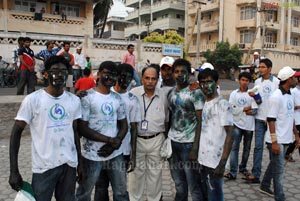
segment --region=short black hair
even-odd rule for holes
[[[260,63],[264,63],[268,68],[272,67],[272,61],[270,59],[266,58],[262,59],[258,62]]]
[[[173,64],[172,67],[172,72],[174,72],[175,68],[175,67],[179,66],[183,66],[186,67],[186,68],[189,74],[190,72],[191,74],[191,63],[188,61],[184,59],[176,59]]]
[[[54,43],[54,41],[47,41],[45,44],[48,49],[48,47],[49,45]]]
[[[159,70],[156,70],[158,69],[152,66],[148,66],[142,69],[142,77],[143,77],[146,70],[150,68],[156,69],[155,70],[157,73],[157,80],[159,77]]]
[[[134,72],[134,71],[133,67],[129,64],[123,63],[124,64],[120,64],[117,66],[117,70],[118,76],[121,75],[122,72],[130,73],[132,77]]]
[[[19,37],[17,41],[19,42],[17,43],[23,42],[24,41],[24,37]]]
[[[91,74],[91,70],[89,68],[85,68],[83,71],[83,74],[87,76],[89,76]]]
[[[160,71],[160,66],[157,64],[156,64],[153,63],[148,66],[151,67],[157,68],[156,69],[159,73]]]
[[[127,50],[131,48],[131,47],[135,47],[134,46],[133,44],[129,44],[127,47]]]
[[[29,37],[24,37],[23,41],[26,42],[27,41],[31,42],[33,40]]]
[[[243,77],[247,78],[250,82],[252,81],[252,77],[250,73],[248,72],[241,72],[239,75],[238,80],[239,78],[239,80]]]
[[[106,69],[113,72],[117,72],[117,66],[115,62],[109,61],[105,61],[101,63],[99,67],[99,72],[104,71],[102,70]]]
[[[66,45],[70,45],[70,42],[66,41],[63,42],[63,47]]]
[[[208,68],[204,69],[203,71],[199,72],[198,77],[198,81],[201,82],[201,80],[205,79],[206,78],[210,77],[216,82],[218,81],[219,77],[219,75],[217,71],[216,70],[212,70]]]
[[[62,56],[52,56],[48,58],[45,62],[45,70],[48,71],[51,67],[53,65],[59,63],[61,63],[65,65],[68,70],[70,67],[70,65],[68,61]]]

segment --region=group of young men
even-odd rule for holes
[[[66,85],[68,92],[70,89],[79,78],[83,76],[83,70],[86,68],[91,68],[90,57],[85,57],[82,53],[82,47],[78,46],[74,54],[70,53],[70,42],[65,41],[62,45],[54,41],[47,41],[45,44],[46,48],[35,54],[30,47],[32,39],[28,37],[18,37],[18,47],[15,48],[12,53],[12,64],[15,69],[17,77],[17,95],[24,95],[25,86],[27,89],[27,95],[35,91],[35,87],[37,83],[37,78],[35,68],[36,62],[35,58],[44,62],[52,56],[61,55],[65,57],[69,62],[72,67],[68,71],[68,77]],[[47,86],[48,84],[46,79],[44,79],[44,86]]]
[[[245,175],[248,182],[256,182],[260,174],[264,137],[267,129],[266,140],[270,154],[270,163],[261,184],[261,190],[271,193],[270,184],[273,179],[276,200],[285,200],[282,185],[283,163],[283,146],[293,140],[291,134],[294,119],[294,103],[288,90],[295,85],[295,71],[288,67],[282,69],[278,75],[281,81],[271,75],[272,62],[267,59],[261,60],[259,68],[262,76],[255,84],[260,86],[259,91],[260,97],[255,93],[247,93],[248,86],[251,79],[249,73],[242,73],[239,78],[240,88],[232,93],[228,102],[218,94],[219,78],[218,72],[210,68],[202,70],[198,76],[199,88],[190,82],[191,64],[187,60],[168,57],[163,58],[158,69],[156,65],[150,65],[142,70],[142,85],[127,91],[129,85],[134,77],[134,68],[128,64],[117,65],[110,61],[101,62],[97,75],[99,81],[96,87],[89,90],[79,98],[71,93],[64,90],[71,64],[64,56],[53,56],[45,61],[45,78],[50,82],[48,86],[25,97],[15,119],[10,142],[10,172],[9,183],[14,190],[21,190],[23,181],[18,168],[18,157],[21,135],[27,123],[30,127],[32,142],[32,186],[36,200],[50,201],[53,194],[57,200],[91,200],[92,191],[95,187],[94,200],[109,200],[107,188],[111,183],[114,201],[124,200],[143,201],[145,195],[148,201],[156,201],[163,200],[162,187],[162,168],[164,163],[160,153],[162,145],[167,137],[171,140],[172,154],[168,160],[172,178],[175,184],[176,191],[175,200],[188,200],[188,191],[194,200],[224,200],[223,189],[223,178],[227,160],[231,152],[230,161],[231,171],[224,175],[231,179],[236,179],[239,143],[244,135],[244,152],[239,171],[244,174],[248,173],[246,167],[251,145],[252,133],[255,127],[255,143],[253,175]],[[161,74],[162,80],[159,86],[158,82]],[[78,186],[76,190],[76,170]],[[296,136],[296,143],[300,140]]]

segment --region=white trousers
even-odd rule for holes
[[[160,156],[160,149],[165,138],[163,133],[153,138],[149,139],[144,139],[137,136],[136,157],[136,166],[134,171],[129,174],[129,193],[131,201],[144,201],[144,189],[146,193],[147,201],[159,201],[162,194],[162,166],[163,162]]]

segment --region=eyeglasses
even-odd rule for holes
[[[258,68],[268,68],[265,66],[258,66]]]
[[[200,81],[200,83],[199,83],[201,87],[212,84],[213,82],[214,84],[214,80],[207,80],[205,81]]]

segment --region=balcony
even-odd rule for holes
[[[201,5],[201,8],[202,12],[212,11],[214,10],[218,10],[219,8],[219,0],[212,0],[211,2],[207,2],[207,4],[205,5]]]
[[[128,37],[134,34],[139,35],[143,32],[147,32],[147,27],[144,25],[133,25],[131,26],[130,26],[126,28],[125,27],[124,36],[127,37]]]
[[[163,0],[161,1],[156,3],[152,5],[152,9],[151,7],[153,13],[156,12],[169,9],[173,9],[178,10],[185,11],[185,4],[181,1],[171,1],[171,2],[167,0]]]
[[[136,7],[134,5],[139,3],[139,0],[126,0],[126,6],[129,7]]]
[[[151,6],[149,5],[144,5],[146,6],[142,6],[139,10],[139,15],[149,15],[151,11]]]
[[[130,12],[126,18],[126,20],[130,20],[128,21],[135,19],[139,17],[139,11],[137,10],[132,11],[134,12]]]
[[[256,5],[257,0],[237,0],[236,4],[238,5],[249,4],[254,4],[255,3]]]
[[[216,41],[215,43],[211,43],[202,45],[200,45],[200,52],[204,52],[208,50],[214,51],[216,48]],[[188,53],[192,54],[194,53],[195,55],[196,51],[196,45],[191,45],[189,49],[189,52]]]
[[[68,16],[66,20],[62,20],[61,16],[59,15],[43,14],[41,20],[35,20],[34,13],[18,11],[13,10],[9,10],[7,13],[7,18],[3,18],[1,17],[0,24],[5,23],[8,31],[17,31],[15,32],[23,31],[27,31],[35,33],[57,34],[64,35],[79,35],[81,36],[87,34],[91,36],[93,35],[93,26],[92,21],[88,20],[85,18],[76,17],[72,17]],[[0,10],[0,16],[5,16],[4,15],[3,11]],[[0,25],[1,29],[3,30],[5,26]],[[6,22],[3,21],[8,21]]]
[[[296,27],[292,26],[291,28],[291,32],[299,35],[300,33],[300,27]]]
[[[273,43],[265,42],[264,44],[264,48],[269,49],[273,49],[277,48],[277,43]]]
[[[249,28],[256,27],[256,22],[254,17],[253,19],[245,20],[239,20],[236,27],[239,28]]]
[[[219,21],[216,20],[214,21],[201,22],[201,33],[211,32],[218,31],[219,29]],[[197,34],[197,29],[195,26],[194,30],[193,34]],[[196,26],[198,25],[194,25]]]
[[[266,25],[268,29],[270,29],[279,30],[280,28],[280,26],[278,22],[274,22],[270,21],[268,22],[267,20]]]

